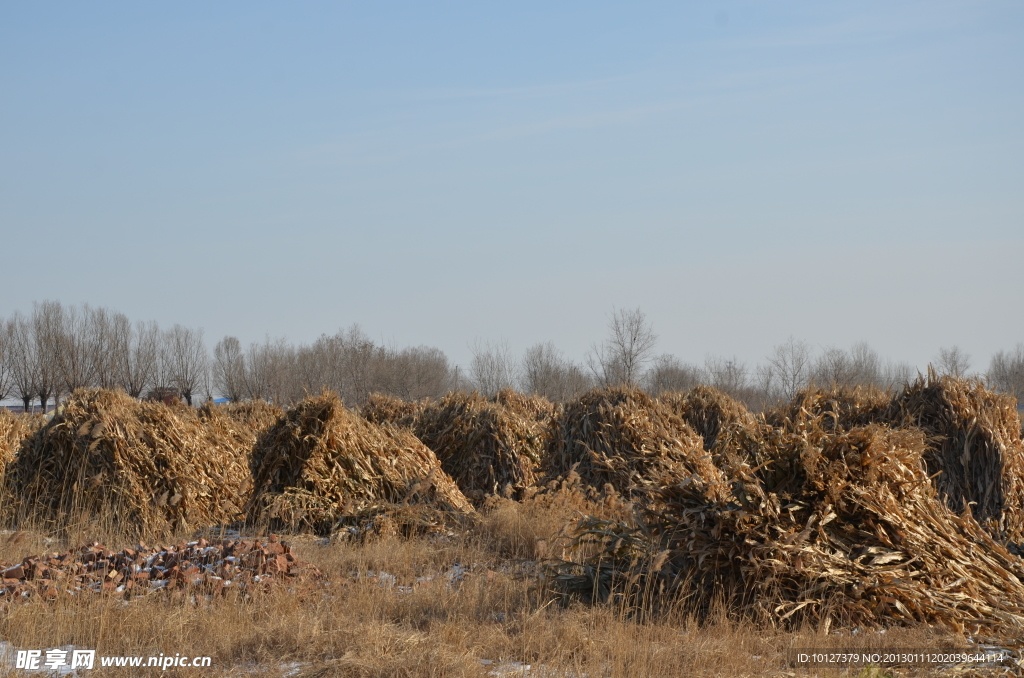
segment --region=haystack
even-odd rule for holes
[[[766,413],[766,418],[769,423],[776,426],[791,426],[794,421],[808,422],[812,419],[821,419],[821,425],[828,430],[849,429],[874,423],[887,422],[886,413],[892,399],[892,394],[876,387],[866,386],[821,388],[816,386],[811,386],[798,392],[791,402]]]
[[[1021,422],[1014,398],[988,390],[981,381],[937,376],[930,373],[906,388],[891,404],[884,417],[893,425],[921,427],[929,437],[929,446],[925,459],[934,484],[951,509],[958,513],[970,506],[974,516],[994,537],[1019,543],[1024,541],[1024,444],[1021,437]]]
[[[23,440],[31,434],[37,427],[31,424],[38,423],[28,415],[20,415],[12,413],[5,408],[0,408],[0,485],[2,485],[6,467],[14,459]]]
[[[59,527],[70,520],[89,516],[107,519],[132,532],[144,532],[191,528],[230,522],[238,517],[251,486],[246,449],[239,449],[233,436],[205,425],[192,408],[137,401],[121,391],[77,390],[53,419],[24,443],[16,460],[8,469],[5,488],[20,501],[18,518],[35,518]]]
[[[550,428],[539,414],[529,408],[517,410],[497,402],[489,401],[477,393],[452,392],[436,403],[429,403],[416,418],[414,430],[419,439],[437,453],[443,467],[453,478],[466,496],[479,503],[489,494],[520,494],[536,482],[538,469],[547,450]]]
[[[504,406],[509,411],[515,413],[516,416],[530,418],[543,423],[549,423],[554,416],[557,409],[556,405],[545,397],[538,395],[521,393],[509,387],[498,392],[492,400],[497,403]]]
[[[248,508],[250,520],[325,531],[349,519],[358,519],[397,505],[426,505],[444,511],[469,512],[471,507],[452,479],[443,471],[435,454],[411,434],[389,425],[376,426],[345,407],[335,394],[325,393],[317,397],[306,398],[288,411],[282,419],[261,436],[254,450],[252,462],[256,489]]]
[[[832,433],[811,422],[793,433],[774,428],[771,456],[788,467],[793,483],[778,484],[779,475],[765,475],[745,464],[722,469],[730,490],[705,482],[678,484],[658,490],[658,510],[649,512],[641,526],[612,526],[594,521],[582,523],[581,542],[603,541],[604,551],[583,562],[561,564],[556,580],[569,592],[604,600],[616,591],[645,608],[676,600],[696,613],[706,613],[720,600],[735,614],[776,624],[831,621],[873,627],[904,623],[927,623],[963,632],[1003,638],[1020,637],[1024,627],[1024,563],[991,538],[968,513],[957,515],[943,503],[928,479],[925,438],[919,430],[894,430],[877,424]]]
[[[657,399],[669,407],[698,433],[702,436],[704,449],[709,451],[714,448],[721,432],[732,427],[740,427],[749,428],[755,425],[755,417],[743,404],[721,391],[705,385],[698,385],[686,393],[672,392],[660,394]]]
[[[664,403],[655,400],[639,389],[620,388],[594,390],[567,404],[556,420],[548,467],[549,475],[564,475],[574,468],[584,482],[598,488],[609,482],[618,491],[624,493],[686,481],[695,474],[707,480],[721,476],[703,447],[703,440],[683,419]]]
[[[219,417],[225,417],[238,423],[255,435],[273,426],[284,413],[280,407],[262,400],[246,400],[221,404],[205,403],[199,410],[200,416],[205,420],[210,420]]]
[[[428,401],[423,400],[415,401],[406,401],[396,397],[379,393],[372,393],[358,411],[369,422],[379,425],[387,423],[403,428],[413,428],[417,417],[427,405]]]

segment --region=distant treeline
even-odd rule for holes
[[[895,389],[917,376],[916,368],[906,363],[886,361],[866,344],[816,350],[795,338],[773,349],[764,362],[752,367],[736,359],[709,357],[700,366],[654,350],[658,339],[640,309],[614,311],[604,341],[593,345],[582,364],[568,359],[550,342],[534,345],[521,356],[514,356],[506,343],[477,343],[467,370],[452,364],[441,349],[422,346],[397,349],[375,343],[356,326],[299,346],[280,339],[254,343],[245,348],[235,336],[223,337],[209,352],[202,330],[177,325],[163,329],[155,322],[132,322],[126,315],[101,307],[64,305],[48,301],[35,304],[30,314],[16,313],[0,322],[0,400],[17,399],[27,408],[36,401],[42,408],[81,387],[121,388],[134,397],[165,397],[168,392],[189,402],[219,396],[233,400],[260,399],[286,405],[325,388],[337,392],[350,405],[362,403],[370,393],[383,393],[408,400],[440,396],[452,390],[478,390],[490,396],[507,387],[563,402],[593,387],[626,384],[638,385],[653,393],[687,390],[699,384],[711,385],[739,399],[755,410],[789,398],[808,385]],[[1012,351],[995,354],[984,377],[992,388],[1015,395],[1024,392],[1024,343]],[[940,373],[967,377],[971,368],[969,356],[957,347],[941,349],[934,368]]]

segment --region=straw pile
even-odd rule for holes
[[[518,416],[533,419],[540,422],[549,423],[555,415],[557,408],[555,404],[543,396],[523,394],[509,387],[498,392],[493,400]]]
[[[939,377],[932,373],[909,386],[894,400],[886,413],[886,419],[894,425],[921,427],[929,437],[929,447],[926,459],[929,473],[936,476],[932,481],[951,509],[959,514],[970,504],[974,516],[994,537],[1019,543],[1024,541],[1024,444],[1021,437],[1021,423],[1014,398],[987,390],[980,381]]]
[[[329,531],[346,522],[386,511],[397,505],[425,504],[440,510],[467,512],[472,508],[449,476],[443,471],[434,453],[409,433],[388,425],[376,426],[345,407],[335,394],[325,393],[302,400],[260,437],[254,450],[252,462],[256,490],[247,510],[252,521]]]
[[[452,477],[466,496],[479,504],[488,494],[519,495],[536,482],[538,469],[546,452],[550,428],[543,422],[543,407],[535,409],[533,400],[516,401],[516,410],[497,401],[489,401],[477,393],[452,392],[437,402],[428,404],[416,419],[414,431],[421,441],[437,453],[443,467]]]
[[[221,404],[205,403],[199,410],[200,417],[207,421],[219,417],[225,417],[239,423],[246,429],[254,433],[258,433],[269,428],[285,413],[280,407],[262,400],[248,400]]]
[[[783,426],[790,422],[806,422],[816,418],[821,418],[821,425],[828,430],[848,429],[873,423],[889,422],[887,414],[892,398],[892,394],[876,387],[866,386],[822,388],[812,386],[799,392],[789,404],[768,412],[766,418],[769,423],[776,426]]]
[[[35,518],[58,528],[70,520],[86,517],[106,519],[131,532],[156,532],[230,522],[238,517],[250,487],[250,477],[246,462],[247,450],[236,447],[237,438],[229,431],[205,425],[192,408],[137,401],[123,392],[85,389],[76,391],[52,421],[25,441],[15,462],[7,468],[6,489],[20,500],[21,518]]]
[[[714,448],[721,432],[731,428],[752,428],[755,424],[755,418],[743,404],[726,394],[714,388],[699,384],[687,393],[671,392],[660,394],[657,399],[670,408],[702,436],[704,449],[709,451]]]
[[[2,485],[6,467],[14,459],[23,440],[36,430],[44,421],[41,416],[13,414],[5,408],[0,408],[0,485]]]
[[[896,623],[919,622],[997,638],[1019,637],[1024,630],[1024,563],[991,538],[969,514],[956,515],[942,502],[928,478],[922,432],[874,425],[835,432],[813,424],[796,424],[792,433],[773,428],[770,455],[789,468],[793,482],[777,484],[779,476],[765,475],[741,461],[717,470],[729,480],[727,492],[712,473],[654,491],[659,509],[649,511],[641,525],[612,525],[598,521],[583,522],[577,544],[601,545],[601,553],[582,562],[558,564],[555,579],[565,592],[603,600],[616,593],[647,609],[673,599],[697,613],[707,613],[716,599],[722,599],[732,612],[774,624],[840,622],[871,627]]]
[[[360,414],[368,421],[374,424],[380,425],[388,423],[403,428],[413,428],[417,418],[427,405],[427,401],[405,401],[399,398],[379,393],[372,393],[360,409]]]
[[[599,488],[608,482],[615,490],[628,494],[640,489],[663,486],[683,481],[697,471],[712,476],[717,472],[704,448],[702,439],[683,419],[664,403],[655,400],[639,389],[610,388],[594,390],[567,404],[556,420],[548,468],[549,474],[555,476],[565,475],[574,469],[585,483]]]

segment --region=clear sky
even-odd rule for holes
[[[1021,2],[741,2],[601,3],[488,3],[0,3],[0,316],[45,299],[108,306],[136,318],[204,327],[210,344],[229,333],[248,343],[268,335],[302,343],[356,322],[372,337],[397,345],[434,344],[465,364],[472,341],[506,339],[515,351],[549,339],[576,360],[602,335],[611,307],[643,307],[660,337],[658,349],[698,363],[708,354],[733,355],[753,363],[791,335],[818,346],[868,341],[885,356],[924,366],[942,346],[961,345],[983,369],[993,351],[1024,341],[1024,8]]]

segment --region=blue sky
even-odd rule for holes
[[[387,343],[436,345],[464,363],[472,341],[507,339],[515,351],[549,339],[577,360],[600,337],[612,307],[643,307],[660,337],[658,349],[698,363],[712,353],[755,362],[791,335],[820,347],[866,340],[886,356],[924,366],[942,346],[961,345],[984,368],[992,352],[1024,340],[1024,4],[1010,2],[846,3],[342,3],[48,4],[0,3],[0,233],[5,283],[0,316],[45,299],[109,306],[138,319],[202,326],[211,343],[229,333],[247,342],[278,335],[300,343],[355,323]]]

